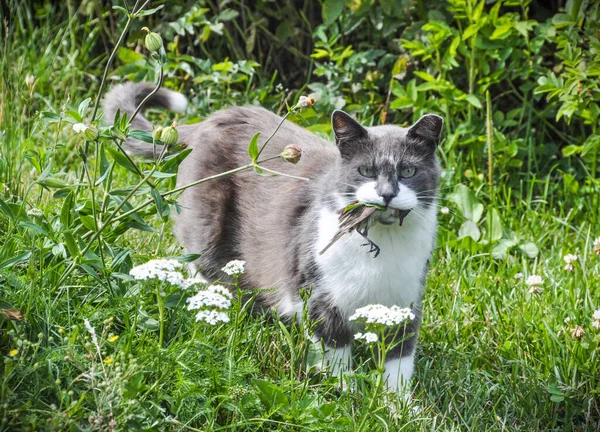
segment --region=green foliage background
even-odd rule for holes
[[[167,430],[355,430],[365,417],[370,430],[599,430],[600,424],[598,365],[599,332],[592,326],[592,312],[600,307],[600,262],[591,245],[600,234],[600,129],[600,5],[597,1],[373,0],[241,1],[152,1],[130,26],[108,75],[108,83],[158,80],[157,64],[143,48],[144,25],[161,34],[165,42],[165,85],[189,96],[192,108],[178,121],[197,123],[218,109],[233,105],[259,104],[283,115],[303,95],[314,94],[317,105],[289,118],[316,133],[329,136],[332,109],[344,109],[366,124],[409,124],[425,113],[439,113],[446,121],[439,155],[445,167],[440,201],[450,212],[440,216],[439,244],[429,277],[415,387],[420,413],[400,409],[395,418],[385,403],[369,404],[373,384],[368,360],[357,366],[357,392],[340,392],[334,377],[321,378],[307,372],[304,361],[311,355],[304,328],[282,328],[275,316],[248,313],[248,305],[239,304],[234,324],[217,328],[198,328],[175,294],[167,303],[169,324],[164,345],[157,347],[156,306],[151,296],[127,277],[130,267],[153,256],[181,255],[169,232],[169,214],[177,208],[174,198],[164,195],[173,185],[172,175],[183,154],[157,167],[150,187],[141,180],[152,164],[128,161],[117,146],[119,133],[130,133],[123,121],[113,130],[94,120],[102,138],[94,145],[73,132],[73,123],[91,123],[106,63],[127,21],[132,4],[88,0],[80,2],[9,1],[1,3],[0,198],[0,310],[0,348],[4,370],[0,391],[0,430]],[[82,321],[86,317],[96,326],[104,353],[115,362],[101,368]],[[530,294],[515,274],[541,274],[545,281],[542,294]],[[563,255],[575,252],[579,258],[574,272],[563,271]],[[168,124],[171,114],[150,113],[155,124]],[[99,234],[100,224],[114,212],[118,219]],[[150,196],[153,204],[135,211]]]

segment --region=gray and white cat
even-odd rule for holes
[[[207,280],[222,278],[221,268],[229,261],[239,259],[246,261],[246,270],[240,281],[241,289],[278,288],[259,297],[263,304],[276,308],[282,317],[301,316],[303,303],[299,295],[299,289],[312,287],[309,309],[310,318],[320,321],[316,329],[316,337],[323,340],[327,349],[325,357],[336,373],[351,367],[350,345],[358,328],[348,320],[357,308],[372,304],[411,306],[416,317],[398,337],[410,336],[387,356],[386,377],[389,390],[404,391],[413,372],[416,336],[420,322],[421,295],[436,234],[437,193],[441,169],[435,154],[443,122],[438,115],[426,115],[409,128],[390,126],[363,127],[343,111],[335,111],[331,118],[337,146],[286,120],[263,152],[265,158],[277,155],[288,145],[295,144],[303,150],[302,158],[296,166],[278,158],[264,165],[277,171],[308,178],[309,182],[285,177],[261,177],[250,171],[198,185],[185,191],[180,198],[182,213],[175,216],[175,232],[188,253],[201,253],[196,265]],[[234,107],[217,112],[198,124],[178,126],[181,141],[194,150],[180,165],[177,182],[181,186],[249,163],[248,144],[255,133],[260,132],[259,146],[274,132],[281,118],[260,107]],[[338,210],[357,200],[387,206],[385,211],[378,211],[370,218],[368,236],[381,250],[375,259],[364,246],[365,239],[355,232],[345,235],[323,254],[319,254],[338,230]],[[117,109],[131,114],[152,89],[151,84],[127,84],[113,88],[105,100],[106,119],[112,119]],[[187,99],[178,93],[162,89],[146,104],[180,111],[185,109]],[[131,139],[127,143],[127,149],[138,155],[152,156],[152,145]],[[151,124],[139,114],[133,122],[132,129],[151,130]]]

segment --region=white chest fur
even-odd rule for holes
[[[354,231],[342,237],[322,255],[319,254],[338,230],[338,215],[330,210],[322,209],[319,216],[318,236],[315,248],[317,265],[320,271],[321,278],[316,288],[321,292],[327,292],[342,315],[346,320],[356,309],[371,304],[396,305],[407,308],[412,302],[417,302],[420,296],[422,280],[426,262],[429,258],[433,247],[436,227],[436,206],[432,205],[429,209],[417,208],[406,217],[402,227],[396,224],[389,226],[378,224],[370,228],[368,236],[381,250],[380,255],[373,259],[373,254],[368,254],[369,246],[360,246],[367,241]]]

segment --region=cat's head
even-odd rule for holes
[[[372,127],[364,127],[347,114],[338,110],[332,114],[332,124],[336,140],[342,158],[338,177],[338,192],[346,204],[356,201],[387,206],[388,211],[378,211],[376,217],[382,224],[391,224],[402,220],[410,211],[419,208],[428,208],[435,200],[439,182],[440,168],[435,154],[444,120],[439,116],[432,114],[425,115],[409,128],[388,125]]]

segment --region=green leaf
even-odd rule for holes
[[[491,40],[502,39],[508,36],[509,36],[512,31],[513,26],[512,23],[506,23],[496,28],[490,37]]]
[[[55,123],[61,121],[61,116],[55,113],[46,111],[42,111],[40,114],[40,119],[48,123]]]
[[[258,139],[260,135],[260,131],[254,135],[249,144],[248,150],[248,154],[254,163],[258,157],[259,153],[258,148]]]
[[[121,151],[116,149],[112,147],[106,147],[106,149],[111,156],[112,156],[116,163],[120,165],[136,175],[140,175],[139,174],[135,167],[125,155]]]
[[[38,225],[34,223],[28,222],[19,222],[19,226],[23,228],[27,228],[37,232],[43,236],[47,237],[48,233],[43,228]]]
[[[511,239],[502,239],[496,244],[494,246],[492,250],[492,257],[495,259],[506,259],[509,252],[512,247],[516,245],[515,241]]]
[[[91,98],[88,98],[83,101],[80,104],[78,108],[78,114],[82,117],[80,118],[85,118],[87,111],[88,108],[91,101]]]
[[[139,12],[136,14],[138,17],[142,17],[151,15],[153,14],[164,7],[164,5],[163,5],[158,6],[158,7],[146,10],[143,10]]]
[[[129,137],[148,143],[153,144],[153,139],[151,133],[141,130],[133,130],[129,132],[128,137]],[[160,149],[157,149],[157,153],[160,153]]]
[[[584,146],[574,145],[568,145],[562,149],[562,153],[564,157],[568,157],[572,156],[576,154],[582,153]]]
[[[567,26],[576,24],[576,22],[571,15],[563,13],[555,14],[552,18],[552,22],[555,27],[558,28],[566,27]]]
[[[415,71],[412,73],[427,82],[435,82],[435,78],[431,75],[425,72],[417,71]]]
[[[470,220],[466,220],[460,227],[458,235],[458,239],[469,237],[475,241],[479,241],[481,234],[480,230],[474,222]]]
[[[258,391],[258,395],[261,401],[269,411],[273,410],[277,411],[278,408],[289,408],[289,402],[282,389],[269,381],[258,379],[252,379],[252,383]]]
[[[91,231],[95,232],[96,230],[95,222],[93,217],[89,215],[79,215],[79,218],[81,222],[85,227]]]
[[[160,166],[160,172],[167,173],[176,172],[178,167],[183,160],[192,152],[192,148],[188,148],[180,152],[166,157],[165,157],[163,162]]]
[[[165,205],[165,203],[160,193],[157,189],[153,188],[151,191],[151,195],[156,205],[157,210],[158,214],[162,217],[166,215],[168,215],[168,204]]]
[[[16,265],[24,263],[28,261],[31,255],[31,252],[27,252],[22,254],[15,257],[9,259],[0,264],[0,269],[12,267]]]
[[[12,209],[11,207],[15,205],[14,204],[10,205],[1,199],[0,200],[0,211],[1,211],[7,216],[11,219],[15,219],[15,214]]]
[[[476,223],[481,219],[484,210],[484,206],[476,196],[474,192],[465,185],[461,184],[458,184],[452,193],[448,195],[448,199],[456,204],[464,217]]]
[[[71,224],[73,220],[73,211],[74,195],[71,191],[66,197],[61,210],[60,216],[60,220],[62,224],[67,229]]]
[[[498,211],[494,207],[489,207],[486,219],[487,239],[495,242],[501,239],[503,235],[503,227],[501,218]]]
[[[324,23],[327,26],[333,23],[341,14],[343,10],[344,6],[344,0],[325,0],[322,11],[322,15]]]
[[[181,256],[171,257],[179,262],[188,263],[192,262],[198,259],[202,255],[198,254],[190,253],[192,254],[186,254]]]
[[[80,255],[80,251],[76,241],[71,231],[66,231],[63,233],[63,237],[65,241],[65,243],[69,252],[72,257],[79,257]]]
[[[136,62],[144,59],[143,55],[132,50],[124,47],[119,47],[118,50],[118,54],[117,52],[118,57],[123,63],[127,64]]]
[[[519,248],[526,256],[530,258],[534,258],[539,254],[539,250],[535,243],[531,242],[520,243]]]
[[[470,104],[479,109],[482,109],[482,105],[478,98],[474,94],[470,94],[466,96],[466,99]]]

